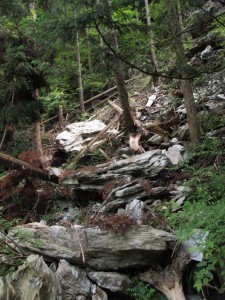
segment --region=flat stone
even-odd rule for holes
[[[140,225],[127,231],[125,234],[120,234],[109,231],[102,230],[98,228],[84,228],[86,227],[71,224],[71,228],[66,228],[62,226],[48,226],[38,223],[32,223],[12,229],[9,233],[9,237],[14,241],[13,245],[17,244],[24,253],[29,254],[33,253],[43,255],[47,260],[52,261],[64,259],[70,263],[78,266],[87,267],[101,271],[108,270],[132,269],[157,264],[164,257],[170,242],[175,241],[175,237],[171,233],[153,228],[147,225]],[[29,239],[19,239],[17,231],[24,231],[24,235],[29,235]],[[83,262],[81,246],[85,257]]]
[[[128,289],[133,285],[132,281],[128,276],[114,272],[88,272],[88,277],[99,286],[102,288],[109,290],[112,292],[116,292],[122,294],[126,294],[128,293]]]

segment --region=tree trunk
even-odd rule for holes
[[[33,122],[32,135],[32,150],[36,153],[38,161],[39,160],[41,164],[42,163],[44,162],[43,151],[42,145],[41,128],[41,120],[40,111],[36,111],[36,119],[34,123]],[[38,89],[36,89],[33,94],[33,97],[37,100],[35,101],[39,101],[39,93]]]
[[[134,121],[131,115],[129,100],[127,91],[124,77],[122,64],[120,60],[115,56],[114,57],[115,61],[114,68],[116,79],[117,87],[119,98],[123,111],[124,125],[127,133],[131,133],[135,131],[135,126]],[[115,30],[116,29],[112,29],[111,37],[112,41],[118,51],[118,45],[117,34]],[[108,5],[110,5],[110,0],[108,0]]]
[[[140,275],[140,279],[143,281],[148,283],[157,289],[166,296],[168,300],[184,300],[186,299],[183,291],[182,282],[182,273],[185,268],[190,261],[190,258],[186,255],[182,255],[184,256],[177,257],[172,261],[171,265],[167,266],[165,269],[158,271],[150,270]]]
[[[157,73],[158,65],[158,61],[156,55],[154,44],[153,35],[151,28],[151,18],[149,8],[149,4],[148,0],[145,0],[145,5],[146,15],[148,31],[150,44],[150,48],[152,60],[153,64],[155,68],[155,72]],[[153,80],[154,84],[158,85],[158,77],[153,76]]]
[[[118,69],[116,72],[116,79],[119,97],[120,102],[123,110],[123,116],[124,120],[125,128],[128,133],[131,133],[135,131],[135,127],[133,118],[132,118],[130,110],[130,106],[129,102],[128,95],[124,78],[123,73],[119,66]]]
[[[78,68],[78,83],[79,95],[80,107],[81,113],[83,113],[85,112],[84,101],[83,91],[82,76],[81,62],[80,53],[79,36],[78,31],[76,31],[75,41],[76,45],[76,52]]]
[[[88,46],[88,68],[90,73],[92,70],[92,62],[91,58],[90,43],[89,36],[89,32],[87,27],[85,27],[85,33]]]
[[[41,137],[41,125],[40,119],[36,121],[35,121],[33,125],[32,134],[32,148],[35,153],[36,153],[37,157],[41,164],[44,160],[43,153]]]
[[[174,40],[174,46],[177,58],[177,64],[182,78],[187,78],[188,76],[187,71],[188,67],[186,58],[182,38],[182,34],[181,29],[177,7],[177,0],[167,0],[168,11],[170,19],[170,25]],[[200,127],[199,123],[197,119],[197,111],[195,102],[193,94],[192,85],[190,79],[181,79],[181,88],[183,92],[185,101],[185,105],[187,110],[187,116],[189,127],[190,137],[192,142],[195,143],[200,140]]]

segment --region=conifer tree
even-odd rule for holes
[[[170,26],[172,34],[173,42],[173,46],[176,54],[177,60],[177,64],[181,77],[180,82],[182,91],[183,91],[186,109],[187,109],[187,116],[191,141],[194,143],[198,142],[200,138],[200,127],[197,116],[197,110],[193,94],[193,90],[191,81],[189,77],[187,60],[185,54],[182,37],[182,32],[179,17],[177,4],[177,0],[167,0],[167,4],[169,17]]]

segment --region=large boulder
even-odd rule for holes
[[[91,293],[92,284],[91,283],[87,277],[85,271],[76,266],[73,266],[63,259],[64,260],[60,260],[58,268],[56,273],[58,277],[62,287],[62,300],[71,300],[80,299],[85,300],[90,299]]]
[[[27,258],[25,263],[19,267],[17,271],[13,273],[0,278],[0,300],[62,300],[61,291],[61,287],[57,277],[48,267],[42,258],[37,255],[32,255]]]
[[[64,131],[57,135],[56,140],[58,147],[66,152],[78,152],[82,150],[92,138],[93,138],[107,126],[104,123],[99,120],[91,120],[93,121],[78,122],[67,125]]]
[[[132,287],[133,283],[131,279],[126,275],[117,273],[118,272],[88,272],[88,277],[99,286],[105,289],[115,293],[124,294],[128,294],[128,289]]]
[[[140,182],[140,176],[143,180],[145,178],[149,180],[154,177],[170,163],[166,155],[162,153],[162,150],[153,150],[121,160],[114,160],[88,169],[86,168],[78,170],[64,178],[62,184],[69,190],[73,198],[80,202],[84,199],[87,201],[90,200],[102,200],[102,191],[105,191],[106,184],[107,186],[108,193],[106,202],[123,199],[127,203],[137,198],[142,198],[148,196],[148,193],[145,188]],[[158,193],[160,191],[156,190],[154,192]],[[112,189],[108,189],[111,185]]]
[[[162,262],[168,250],[168,245],[176,240],[174,235],[166,231],[155,229],[147,225],[141,225],[133,228],[122,234],[117,233],[96,228],[86,228],[82,226],[74,225],[70,224],[69,228],[61,226],[49,226],[38,223],[31,223],[22,227],[16,228],[9,232],[9,236],[15,243],[23,253],[29,254],[34,253],[43,255],[46,260],[52,261],[64,259],[75,265],[86,267],[101,271],[108,270],[130,269],[144,267],[151,265],[156,265]],[[21,231],[23,231],[23,236],[29,236],[29,239],[21,239]]]

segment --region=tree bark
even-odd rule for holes
[[[85,112],[84,101],[83,89],[82,78],[81,59],[80,57],[80,53],[79,36],[78,31],[76,31],[75,41],[76,45],[76,52],[78,68],[78,82],[79,98],[81,114]]]
[[[180,257],[176,257],[170,265],[164,269],[160,271],[158,271],[150,270],[140,275],[140,279],[143,281],[148,283],[157,289],[166,296],[168,300],[184,300],[186,299],[183,291],[182,282],[182,273],[185,268],[190,261],[190,257],[183,255],[185,256]]]
[[[50,181],[56,183],[58,183],[58,177],[54,175],[50,175],[47,171],[37,168],[29,164],[18,159],[12,157],[8,155],[1,153],[0,154],[0,163],[1,165],[13,170],[16,170],[22,173],[27,176],[36,177],[46,181]]]
[[[34,123],[33,122],[32,135],[32,147],[33,151],[36,153],[38,160],[39,158],[40,163],[43,163],[44,161],[42,144],[41,129],[41,120],[40,111],[36,111],[36,119]],[[39,93],[38,89],[36,89],[33,94],[33,97],[37,100],[35,101],[39,101]]]
[[[34,122],[32,132],[32,148],[33,150],[36,154],[39,161],[42,162],[44,161],[43,154],[42,144],[41,137],[41,124],[40,120],[38,120]]]
[[[151,28],[151,18],[149,8],[149,4],[148,0],[145,0],[145,5],[146,15],[148,31],[150,44],[150,48],[152,60],[153,64],[155,68],[155,72],[157,73],[158,67],[158,61],[156,55],[154,44],[153,35]],[[154,85],[155,83],[157,86],[159,78],[155,76],[153,76]]]
[[[174,47],[176,54],[177,59],[177,63],[180,73],[181,77],[184,78],[188,77],[187,69],[188,69],[187,59],[186,58],[182,38],[182,34],[180,22],[178,13],[177,8],[177,0],[167,0],[168,10],[169,15],[170,19],[170,25],[173,36],[174,42]],[[197,119],[197,111],[195,102],[193,94],[192,85],[191,81],[188,79],[181,79],[181,88],[183,92],[185,101],[185,105],[187,110],[187,116],[191,141],[194,143],[198,142],[200,138],[200,127],[199,123]]]
[[[132,118],[130,110],[130,106],[128,96],[122,69],[121,71],[121,67],[118,67],[118,69],[116,72],[116,79],[119,97],[120,102],[123,110],[123,115],[125,128],[128,133],[131,133],[135,131],[135,127],[133,118]]]

